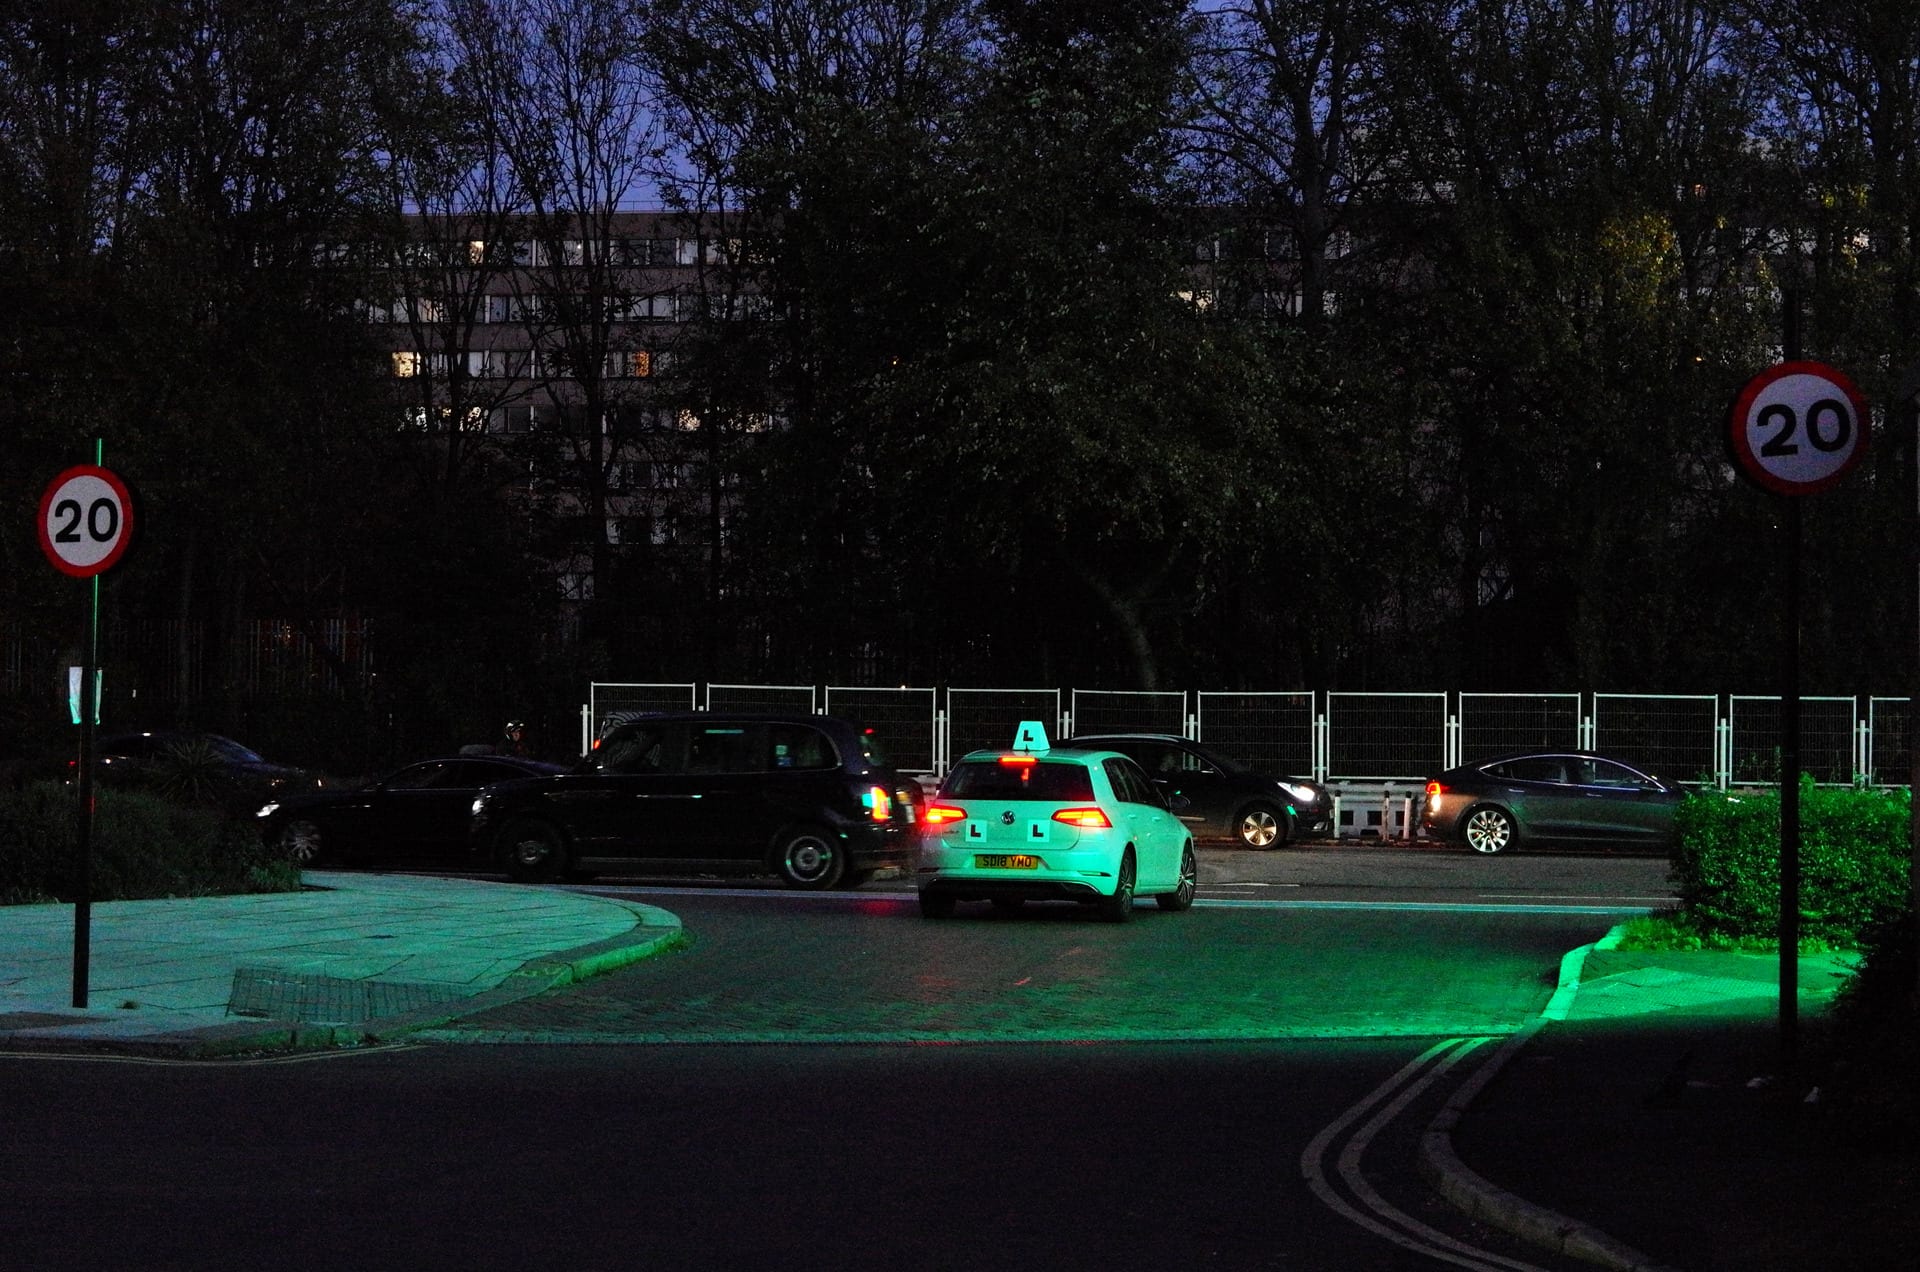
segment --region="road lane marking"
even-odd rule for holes
[[[1610,915],[1652,913],[1671,908],[1672,898],[1640,899],[1648,904],[1525,904],[1521,903],[1303,900],[1255,898],[1211,897],[1201,895],[1194,903],[1195,908],[1342,910],[1459,913],[1517,913]],[[844,904],[885,900],[908,904],[916,899],[915,892],[861,891],[830,893],[794,891],[775,887],[763,889],[677,887],[665,884],[593,884],[566,885],[568,890],[600,895],[661,894],[690,898],[776,898],[795,903],[838,902]],[[1217,885],[1203,885],[1203,894]]]
[[[1478,1272],[1544,1272],[1544,1269],[1460,1242],[1404,1214],[1381,1197],[1359,1171],[1360,1158],[1375,1134],[1463,1058],[1490,1040],[1487,1036],[1448,1039],[1431,1046],[1339,1116],[1311,1141],[1301,1156],[1300,1169],[1310,1188],[1325,1205],[1351,1222],[1395,1244],[1435,1259]],[[1324,1164],[1328,1150],[1340,1135],[1377,1106],[1383,1106],[1344,1147],[1337,1161],[1338,1173],[1359,1200],[1375,1213],[1369,1216],[1344,1198],[1329,1180]]]

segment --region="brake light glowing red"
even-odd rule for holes
[[[1429,782],[1425,789],[1426,795],[1430,798],[1445,794],[1448,790],[1443,785],[1436,780]]]
[[[1103,810],[1096,806],[1059,809],[1051,815],[1053,820],[1081,828],[1090,829],[1100,829],[1111,828],[1112,823]]]
[[[891,798],[887,790],[883,787],[876,785],[869,788],[867,803],[869,803],[871,819],[877,822],[885,822],[889,820],[891,812]]]
[[[964,808],[939,804],[930,804],[925,808],[922,818],[924,824],[936,826],[964,820],[967,814]]]
[[[999,757],[999,763],[1004,766],[1030,766],[1037,763],[1036,757],[1026,754],[1010,754]]]

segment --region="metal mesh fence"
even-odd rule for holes
[[[1186,695],[1184,691],[1104,691],[1075,689],[1072,695],[1072,731],[1077,734],[1104,732],[1151,732],[1184,735],[1186,730]]]
[[[1264,772],[1304,775],[1314,772],[1314,696],[1312,692],[1201,692],[1196,695],[1199,738],[1210,748]]]
[[[816,711],[814,686],[708,684],[706,709],[710,711],[756,711],[810,714]]]
[[[1716,695],[1626,695],[1596,694],[1594,712],[1595,749],[1659,776],[1681,782],[1713,784],[1716,767],[1718,700]]]
[[[1910,744],[1911,699],[1903,698],[1871,698],[1868,703],[1869,755],[1869,781],[1885,785],[1907,785],[1912,775]]]
[[[932,772],[936,769],[937,745],[936,692],[930,688],[827,687],[824,692],[823,713],[841,717],[860,727],[871,729],[878,739],[889,766],[907,772]]]
[[[1420,780],[1452,763],[1546,747],[1588,746],[1660,775],[1687,783],[1768,783],[1778,781],[1779,700],[1775,697],[1698,695],[1460,693],[1451,716],[1447,693],[1195,691],[1189,720],[1186,691],[1072,691],[1070,714],[1062,714],[1062,690],[595,682],[590,687],[588,730],[594,736],[614,711],[699,709],[722,711],[830,712],[874,729],[897,768],[938,774],[967,751],[1007,747],[1020,720],[1041,720],[1053,738],[1104,731],[1187,733],[1256,768],[1358,783]],[[1802,699],[1801,762],[1804,771],[1823,784],[1849,784],[1863,767],[1869,782],[1904,786],[1910,774],[1908,699],[1811,697]]]
[[[1412,780],[1430,776],[1445,767],[1447,714],[1445,693],[1380,694],[1349,692],[1328,693],[1329,772],[1344,778],[1384,780]]]
[[[608,716],[617,711],[682,711],[696,708],[698,704],[694,683],[611,683],[595,682],[590,685],[589,704],[593,735],[597,737]]]
[[[1462,692],[1459,705],[1460,755],[1464,762],[1541,749],[1576,749],[1580,741],[1580,697],[1576,694],[1499,694]]]
[[[1801,770],[1823,784],[1850,784],[1855,776],[1855,751],[1856,707],[1852,698],[1801,698],[1799,761]],[[1781,773],[1781,699],[1777,697],[1734,696],[1729,699],[1728,722],[1731,739],[1730,781],[1736,784],[1778,784]]]
[[[1061,726],[1060,691],[1056,689],[956,689],[947,690],[947,763],[971,751],[1010,746],[1021,720],[1040,720],[1045,724],[1051,737],[1059,737]]]

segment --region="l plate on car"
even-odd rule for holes
[[[1039,857],[1025,854],[975,854],[974,865],[976,869],[999,869],[1034,870],[1040,867]]]

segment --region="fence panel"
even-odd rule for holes
[[[1911,700],[1907,698],[1870,698],[1868,702],[1869,758],[1869,781],[1881,785],[1903,786],[1908,784],[1912,775],[1909,744]]]
[[[625,683],[591,682],[589,700],[592,733],[596,738],[608,716],[615,711],[682,711],[696,708],[698,704],[694,683]]]
[[[1017,728],[1022,720],[1041,720],[1047,727],[1050,737],[1059,737],[1062,726],[1059,689],[972,689],[954,688],[947,690],[947,742],[943,757],[949,763],[973,750],[1008,747],[1012,742]]]
[[[1849,786],[1854,778],[1856,742],[1857,706],[1853,698],[1801,697],[1800,767],[1818,783]],[[1729,700],[1728,720],[1732,749],[1729,777],[1733,783],[1752,785],[1779,784],[1781,768],[1781,698],[1734,695]]]
[[[1459,717],[1462,761],[1476,761],[1507,754],[1546,749],[1578,749],[1580,737],[1580,696],[1576,694],[1464,693],[1460,694]]]
[[[713,684],[709,683],[707,689],[705,710],[714,711],[772,712],[810,714],[816,711],[814,686]]]
[[[1679,782],[1716,784],[1716,759],[1719,704],[1717,695],[1643,695],[1595,694],[1595,749],[1657,775]]]
[[[937,751],[935,690],[928,688],[906,688],[839,687],[828,685],[824,692],[824,714],[835,715],[874,732],[889,766],[905,772],[935,772]]]
[[[1186,691],[1104,691],[1075,689],[1072,694],[1071,729],[1076,734],[1103,732],[1154,732],[1184,736],[1186,732]]]
[[[1315,716],[1314,694],[1310,691],[1288,692],[1201,692],[1197,694],[1198,739],[1214,750],[1268,774],[1311,775],[1314,770],[1313,740]]]
[[[1447,720],[1445,693],[1398,693],[1328,692],[1328,720],[1329,776],[1349,780],[1418,780],[1444,769]]]

